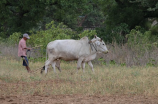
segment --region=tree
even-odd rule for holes
[[[87,6],[87,2],[88,4],[89,0],[48,0],[23,0],[25,1],[17,0],[1,0],[0,3],[0,11],[0,36],[6,37],[10,35],[14,32],[24,32],[28,31],[32,28],[36,26],[41,22],[42,24],[43,20],[43,19],[47,19],[43,22],[51,21],[54,20],[58,22],[63,22],[67,24],[65,25],[71,25],[76,23],[70,21],[76,21],[79,15],[81,15],[87,12],[88,12],[89,8]]]
[[[25,1],[17,0],[4,0],[0,1],[0,23],[1,29],[0,31],[2,36],[2,33],[4,37],[6,35],[8,36],[12,34],[14,32],[25,32],[32,28],[34,26],[35,26],[38,21],[42,18],[45,13],[45,8],[47,4],[45,1],[46,0],[23,0]]]
[[[145,28],[145,26],[146,20],[147,22],[149,18],[157,18],[158,16],[158,1],[156,0],[103,0],[99,2],[101,3],[100,4],[104,13],[104,14],[106,17],[105,23],[106,27],[103,28],[105,29],[106,28],[106,34],[110,34],[115,31],[116,28],[119,27],[123,27],[120,25],[127,25],[128,29],[130,30],[134,28],[136,27],[134,26],[141,26]],[[122,31],[120,35],[124,36],[128,33],[124,32],[125,31],[121,29],[121,31]],[[110,37],[113,38],[115,37]]]
[[[121,24],[119,23],[124,23],[128,24],[129,28],[132,29],[137,25],[139,25],[145,20],[149,18],[153,18],[158,17],[158,1],[154,0],[114,0],[110,1],[108,0],[104,0],[108,2],[102,2],[105,4],[102,4],[107,6],[103,6],[103,9],[106,16],[107,14],[107,19],[106,21],[107,25],[115,26]]]
[[[89,4],[90,5],[92,10],[86,14],[85,15],[85,20],[83,22],[82,26],[85,27],[91,28],[100,27],[103,23],[105,21],[105,17],[98,3],[94,1]]]
[[[91,26],[92,25],[96,24],[96,20],[99,25],[98,17],[101,18],[99,17],[103,18],[103,14],[101,14],[100,10],[96,10],[98,9],[96,2],[93,1],[95,0],[71,0],[67,1],[63,0],[58,0],[55,5],[49,5],[49,7],[47,9],[46,14],[44,18],[46,20],[42,21],[44,20],[41,21],[43,29],[45,29],[45,24],[53,20],[57,22],[62,22],[68,26],[70,28],[75,29],[79,27]],[[97,19],[93,19],[97,17]],[[56,12],[51,12],[54,11]]]

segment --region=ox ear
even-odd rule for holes
[[[95,35],[94,38],[97,38],[97,35]]]

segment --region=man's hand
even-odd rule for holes
[[[32,48],[27,48],[28,51],[32,50],[30,49]]]
[[[22,57],[23,60],[25,60],[25,57]]]

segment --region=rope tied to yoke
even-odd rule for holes
[[[90,45],[91,50],[93,51],[93,46],[96,51],[97,53],[97,47],[93,45],[95,44],[93,44],[96,40],[94,42],[90,41],[88,42]]]
[[[32,52],[37,52],[38,50],[42,50],[38,48],[43,46],[44,45],[40,45],[38,46],[32,47],[31,50],[27,50],[26,53],[27,54],[28,54],[28,60],[30,57]],[[29,54],[27,53],[29,52]],[[37,48],[39,49],[36,49]],[[43,49],[43,51],[44,51],[44,50]]]

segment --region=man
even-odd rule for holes
[[[26,51],[31,49],[32,48],[28,48],[26,45],[27,38],[28,39],[30,39],[29,35],[26,33],[24,35],[23,33],[23,38],[19,41],[18,50],[18,56],[23,58],[23,67],[24,65],[29,73],[31,72],[31,71],[29,67],[29,63],[27,58]]]

